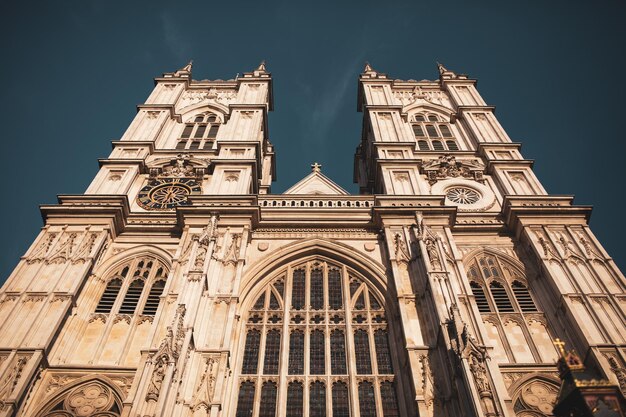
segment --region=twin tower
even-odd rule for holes
[[[84,195],[60,195],[58,203],[41,207],[45,225],[0,291],[0,416],[39,417],[200,417],[276,417],[549,416],[563,395],[561,377],[595,388],[596,404],[620,407],[614,392],[626,392],[626,280],[587,226],[591,208],[573,205],[571,196],[548,195],[520,152],[520,143],[513,143],[475,87],[476,81],[439,65],[438,81],[397,81],[367,65],[358,79],[358,109],[364,117],[360,143],[355,143],[354,180],[359,184],[360,194],[352,196],[324,175],[315,163],[310,174],[280,196],[269,188],[275,175],[275,150],[269,139],[268,113],[273,108],[272,79],[264,64],[234,80],[192,80],[192,65],[155,79],[156,86],[110,154]],[[565,352],[562,340],[579,355]]]

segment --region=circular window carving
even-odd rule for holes
[[[480,200],[481,196],[478,192],[470,188],[464,187],[453,187],[446,190],[446,196],[448,200],[455,203],[463,205],[467,205],[476,203]]]
[[[495,205],[496,201],[495,195],[488,186],[480,183],[462,178],[452,178],[439,181],[431,187],[431,195],[445,195],[445,204],[456,206],[459,212],[482,212],[490,209]]]

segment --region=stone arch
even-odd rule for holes
[[[222,120],[222,124],[226,124],[229,114],[229,110],[227,106],[217,103],[213,103],[201,102],[182,108],[183,112],[180,113],[181,123],[185,123],[189,122],[190,118],[194,117],[196,113],[204,111],[211,111],[217,113],[221,116]]]
[[[444,106],[434,103],[423,100],[418,100],[402,109],[404,113],[408,115],[408,120],[411,120],[411,116],[416,113],[422,110],[440,114],[445,116],[448,123],[452,117],[456,113],[448,108]]]
[[[524,285],[528,286],[527,269],[523,263],[514,257],[499,250],[487,247],[480,247],[468,252],[463,258],[464,265],[469,265],[471,261],[483,254],[491,255],[504,261],[513,267],[514,271],[517,272],[516,276],[511,278],[509,284],[516,280],[520,281]]]
[[[120,416],[122,412],[124,395],[112,380],[104,375],[86,375],[64,386],[44,400],[43,405],[35,415],[37,417],[113,417]]]
[[[302,345],[295,344],[311,354],[318,342],[330,347],[334,333],[341,334],[346,361],[356,361],[362,340],[369,340],[372,357],[370,373],[378,375],[373,389],[383,395],[381,382],[386,381],[391,367],[395,370],[396,384],[392,394],[385,391],[384,395],[393,395],[395,404],[402,410],[401,415],[411,415],[404,411],[409,406],[406,392],[409,385],[403,370],[405,361],[402,339],[394,287],[389,283],[386,270],[382,265],[351,247],[339,242],[317,238],[312,238],[295,242],[277,249],[267,258],[252,266],[242,279],[239,330],[235,339],[232,360],[234,370],[233,387],[229,401],[233,408],[249,400],[244,391],[240,390],[246,380],[277,381],[280,393],[287,388],[281,385],[285,376],[287,381],[332,381],[350,378],[345,376],[348,371],[328,374],[329,368],[333,363],[327,355],[322,371],[302,368],[292,374],[285,366],[290,357],[292,334],[302,334]],[[342,306],[336,310],[330,307],[330,280],[323,279],[327,301],[324,307],[312,307],[312,273],[319,264],[330,275],[330,269],[337,268],[346,272],[340,275],[344,288]],[[306,270],[306,289],[302,290],[302,301],[306,291],[309,302],[303,307],[294,307],[289,301],[275,304],[278,308],[271,308],[271,294],[275,294],[276,284],[282,283],[279,292],[289,300],[295,289],[294,279],[296,270]],[[274,346],[280,343],[281,347],[276,354],[283,366],[273,364],[270,371],[266,373],[269,339]],[[389,360],[390,366],[378,364],[378,352]],[[328,321],[314,321],[318,310],[324,318],[328,313]],[[357,363],[357,383],[363,379],[368,372],[359,371]],[[360,307],[356,307],[354,301],[361,298],[367,300]],[[387,349],[378,346],[385,338],[388,344]],[[251,344],[248,348],[248,334],[253,334]],[[351,320],[358,324],[351,327],[345,323]],[[358,321],[369,315],[372,321]],[[318,329],[326,327],[332,330],[328,333]],[[352,291],[353,279],[359,286]],[[257,384],[255,390],[257,397],[261,388]],[[305,384],[304,389],[314,389]],[[235,410],[227,410],[230,416]],[[275,347],[268,352],[276,352]],[[332,321],[341,316],[338,321]]]
[[[256,289],[265,287],[275,277],[272,273],[285,265],[305,258],[317,256],[324,257],[349,267],[353,269],[368,279],[382,298],[385,305],[393,305],[390,290],[395,294],[395,288],[389,288],[388,282],[389,277],[384,266],[349,246],[339,242],[317,238],[311,238],[298,241],[284,246],[275,250],[271,256],[264,259],[252,266],[242,279],[242,286],[240,293],[244,308],[253,302],[254,294],[249,294]]]
[[[548,416],[552,415],[552,408],[556,402],[560,386],[560,382],[557,378],[546,375],[531,374],[521,378],[517,381],[509,388],[515,412],[517,416]]]
[[[172,268],[171,254],[163,249],[153,245],[137,245],[112,256],[96,268],[93,272],[94,276],[105,278],[112,274],[115,270],[130,259],[142,256],[153,256],[167,267],[170,272]]]

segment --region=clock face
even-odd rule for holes
[[[164,210],[173,209],[178,206],[185,205],[189,205],[188,197],[191,193],[200,192],[202,187],[193,179],[183,178],[166,178],[164,179],[151,180],[145,187],[141,189],[137,196],[137,202],[143,208],[149,210]]]

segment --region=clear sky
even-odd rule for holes
[[[135,114],[135,105],[143,102],[153,88],[152,77],[177,69],[193,58],[195,79],[228,79],[252,69],[265,59],[274,79],[275,110],[270,116],[270,137],[276,148],[278,177],[272,192],[280,193],[311,171],[310,164],[318,160],[324,173],[351,192],[358,191],[352,181],[352,158],[360,137],[362,115],[356,112],[357,78],[366,60],[377,70],[399,79],[437,79],[436,61],[479,80],[478,89],[488,103],[497,107],[496,115],[514,141],[523,143],[524,157],[535,160],[535,171],[550,194],[575,194],[577,204],[594,205],[591,227],[620,266],[626,267],[623,239],[626,233],[622,212],[626,200],[624,150],[626,35],[626,3],[622,1],[539,1],[517,2],[489,1],[282,1],[191,2],[125,1],[56,1],[4,3],[0,17],[2,153],[0,167],[3,185],[0,225],[0,283],[6,278],[42,227],[38,204],[55,202],[57,194],[82,194],[98,169],[97,159],[109,156],[111,140],[118,140]]]

